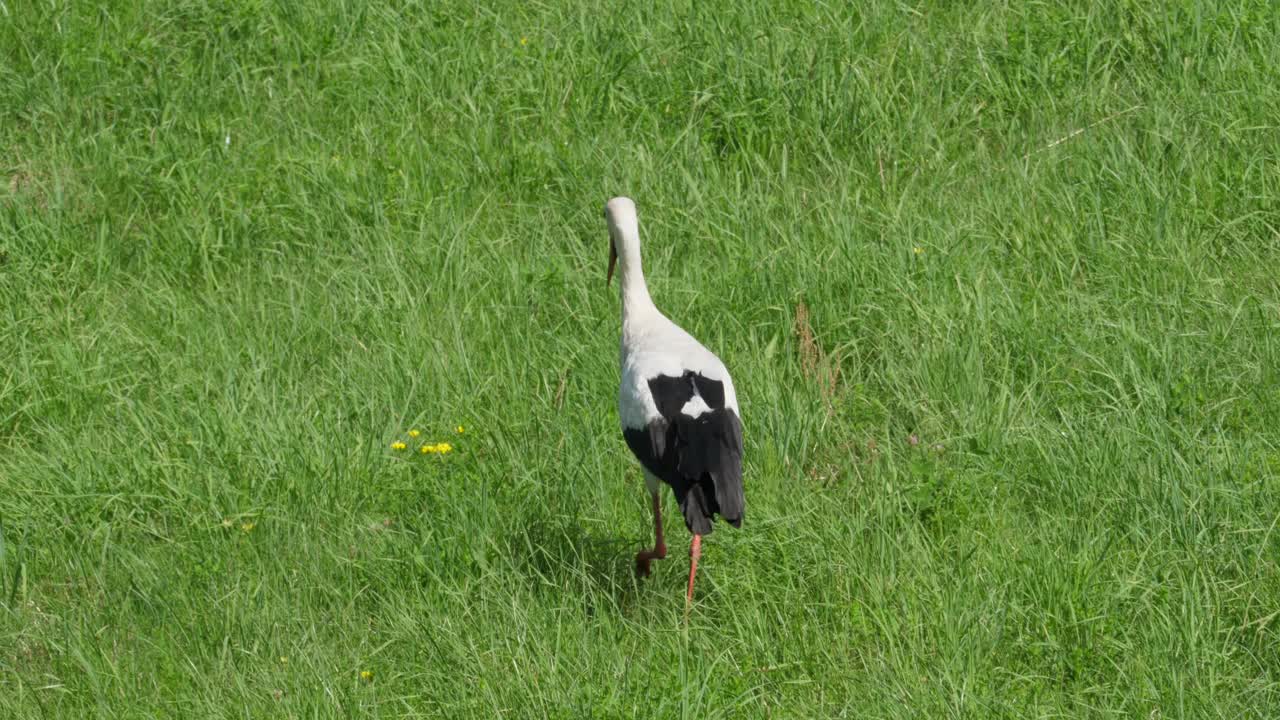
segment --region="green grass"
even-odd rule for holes
[[[0,717],[329,717],[1274,717],[1280,707],[1280,15],[1270,2],[841,4],[687,3],[656,12],[620,4],[285,3],[222,0],[102,4],[0,0]],[[605,286],[604,200],[621,193],[638,200],[651,289],[660,306],[722,356],[735,375],[746,427],[747,523],[708,537],[697,602],[684,626],[685,531],[672,529],[672,554],[645,583],[631,577],[631,555],[650,539],[643,484],[616,425],[618,296]],[[457,448],[442,458],[390,450],[410,427]]]

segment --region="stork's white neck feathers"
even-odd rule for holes
[[[609,201],[606,207],[606,215],[613,245],[618,257],[620,294],[621,294],[624,335],[637,330],[641,326],[653,323],[659,318],[666,319],[656,308],[649,293],[643,272],[637,216],[634,204],[629,198],[619,197]]]

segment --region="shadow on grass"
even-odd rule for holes
[[[507,551],[511,565],[528,583],[530,587],[562,594],[571,593],[581,598],[588,615],[597,612],[602,604],[609,603],[621,610],[633,600],[640,587],[634,572],[634,556],[640,543],[620,535],[597,535],[585,530],[575,518],[524,517],[524,526],[512,536]]]

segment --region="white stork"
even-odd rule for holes
[[[647,577],[651,560],[667,556],[661,517],[660,481],[670,485],[692,536],[687,601],[691,603],[702,535],[712,533],[712,523],[717,513],[735,527],[741,526],[745,503],[742,476],[742,432],[734,386],[724,363],[654,306],[642,270],[637,215],[633,200],[619,196],[606,202],[605,215],[611,240],[607,285],[611,282],[615,264],[619,264],[622,307],[620,418],[625,440],[641,464],[653,505],[655,546],[636,555],[636,574]]]

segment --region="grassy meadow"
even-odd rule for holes
[[[857,3],[679,2],[658,10],[625,3],[380,3],[243,0],[108,3],[0,0],[0,718],[426,717],[1265,718],[1280,711],[1280,9],[1270,2]],[[736,379],[746,433],[747,521],[707,537],[695,604],[685,620],[688,536],[668,495],[670,556],[647,582],[632,577],[632,554],[652,539],[643,482],[617,427],[619,297],[605,282],[604,200],[622,193],[637,199],[650,288],[659,306],[723,358]]]

